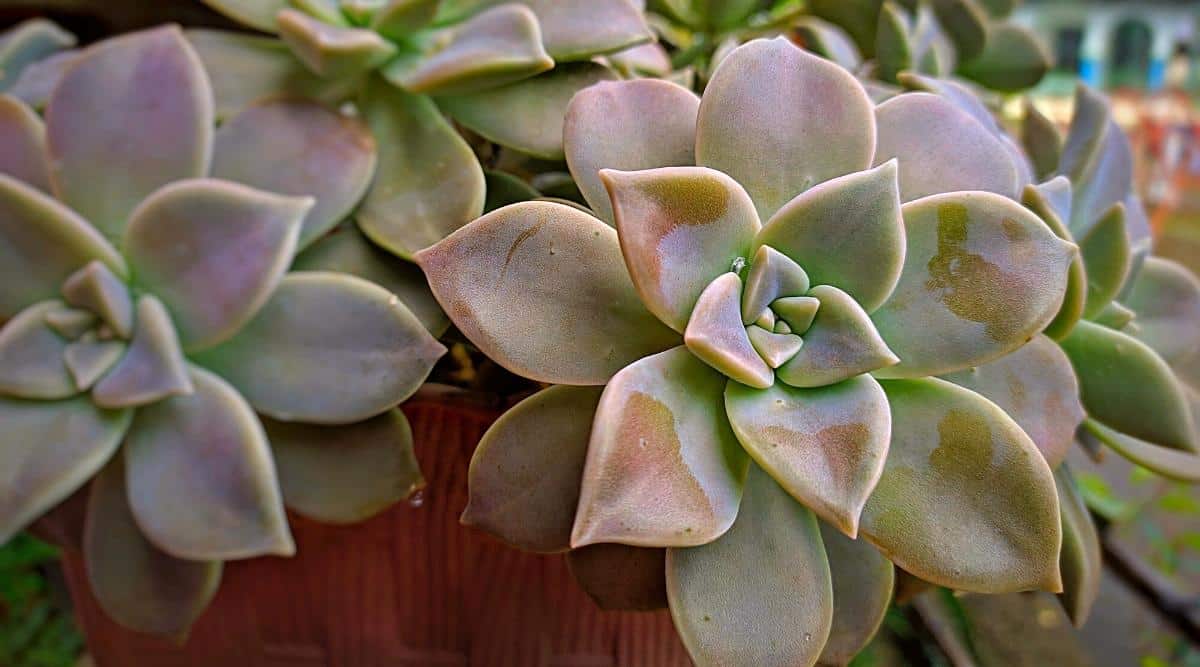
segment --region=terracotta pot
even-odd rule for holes
[[[266,558],[226,564],[219,594],[182,646],[131,632],[107,619],[88,590],[79,550],[66,546],[65,566],[78,617],[97,667],[420,667],[469,665],[475,667],[590,666],[672,667],[690,665],[667,612],[601,612],[574,583],[562,556],[544,557],[521,553],[457,523],[467,498],[466,473],[472,449],[498,413],[489,410],[420,399],[403,407],[413,424],[418,456],[429,484],[419,505],[405,503],[355,527],[331,527],[293,516],[291,523],[299,554],[292,559]]]

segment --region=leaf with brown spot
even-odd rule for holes
[[[585,385],[602,385],[618,371],[634,361],[679,344],[679,336],[654,318],[641,303],[622,261],[616,232],[603,222],[575,208],[551,202],[523,202],[487,214],[416,257],[439,302],[460,330],[491,359],[519,375],[546,382]]]
[[[1061,306],[1066,288],[1068,267],[1078,251],[1074,245],[1060,239],[1030,211],[1009,199],[987,192],[961,192],[930,196],[903,206],[908,245],[902,277],[890,300],[871,316],[887,344],[902,359],[899,364],[876,372],[878,377],[915,377],[951,372],[985,363],[1021,346],[1051,322]]]
[[[572,540],[573,548],[600,542],[615,542],[637,546],[692,546],[708,543],[725,532],[737,516],[748,460],[731,429],[723,408],[724,376],[708,367],[682,346],[638,361],[616,374],[606,387],[598,407],[591,436]]]
[[[472,457],[468,475],[469,500],[461,519],[463,524],[486,532],[514,547],[538,553],[554,553],[568,550],[595,411],[601,395],[601,388],[559,385],[545,389],[520,402],[497,420],[483,436]]]
[[[895,564],[925,580],[954,589],[987,593],[1013,592],[1032,589],[1061,590],[1058,563],[1061,535],[1058,501],[1051,470],[1031,440],[1001,409],[980,395],[939,379],[882,381],[892,410],[892,437],[885,470],[862,514],[860,532]]]
[[[735,434],[751,457],[794,497],[840,530],[852,536],[857,534],[860,513],[882,472],[891,434],[891,417],[886,398],[877,381],[869,376],[863,375],[834,385],[812,389],[799,389],[779,383],[767,390],[755,390],[733,382],[728,383],[725,392],[725,406]]]

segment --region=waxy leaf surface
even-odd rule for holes
[[[822,651],[818,665],[847,665],[874,637],[882,624],[892,598],[895,581],[895,568],[877,549],[864,539],[852,540],[828,524],[821,523],[820,530],[831,573],[833,592],[833,619],[829,638]]]
[[[46,192],[50,192],[49,169],[46,153],[44,124],[36,113],[20,101],[7,95],[0,95],[0,174],[6,174]]]

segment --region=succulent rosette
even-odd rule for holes
[[[252,27],[277,34],[280,39],[206,30],[188,33],[213,78],[219,118],[241,109],[255,100],[283,92],[329,102],[354,101],[380,148],[378,176],[356,213],[357,226],[377,245],[405,259],[480,215],[485,204],[486,176],[469,142],[455,129],[456,124],[498,144],[541,159],[562,160],[561,128],[564,108],[575,91],[599,81],[618,78],[618,72],[595,58],[652,41],[653,36],[632,0],[386,0],[206,0],[207,4]]]
[[[891,596],[894,564],[922,578],[952,588],[985,592],[1059,588],[1060,513],[1051,471],[1029,436],[1002,410],[979,394],[931,376],[975,367],[1014,351],[1042,330],[1059,309],[1075,248],[1011,198],[1019,186],[1015,169],[1006,172],[1008,197],[980,189],[953,192],[941,145],[905,153],[928,129],[916,118],[887,117],[846,70],[779,39],[753,41],[733,51],[717,69],[702,98],[670,82],[651,80],[603,83],[577,94],[568,109],[564,141],[570,168],[594,213],[550,202],[516,203],[480,218],[417,256],[439,301],[462,332],[495,361],[520,375],[553,385],[512,408],[486,435],[470,465],[471,499],[462,519],[526,550],[569,553],[575,576],[602,605],[645,608],[669,603],[679,633],[697,664],[845,664],[875,633]],[[967,114],[945,118],[935,131],[953,138],[982,128]],[[963,160],[976,176],[990,165],[970,163],[973,152]],[[911,140],[893,151],[887,141]]]
[[[810,48],[850,68],[867,63],[872,77],[886,83],[898,83],[898,74],[907,71],[938,77],[957,75],[993,90],[1009,92],[1027,89],[1038,83],[1050,68],[1052,61],[1047,49],[1030,30],[1007,20],[1018,3],[1014,0],[870,0],[866,2],[844,2],[840,0],[815,0],[806,6],[811,15],[796,23],[798,30]]]
[[[111,39],[87,48],[66,68],[42,118],[14,98],[0,95],[0,321],[0,422],[4,423],[0,491],[0,542],[95,478],[88,494],[83,548],[92,591],[115,620],[143,632],[182,635],[216,592],[223,560],[294,553],[284,506],[326,522],[359,520],[407,494],[422,481],[412,456],[409,426],[395,405],[417,390],[444,349],[394,293],[363,279],[330,271],[288,272],[296,253],[348,213],[369,183],[376,156],[369,134],[358,122],[308,103],[271,100],[214,128],[212,92],[200,62],[178,28],[166,27]]]

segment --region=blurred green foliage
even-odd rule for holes
[[[76,664],[83,650],[84,642],[64,601],[53,591],[45,570],[59,558],[54,548],[28,535],[20,535],[0,548],[0,665],[7,667],[69,667]]]

